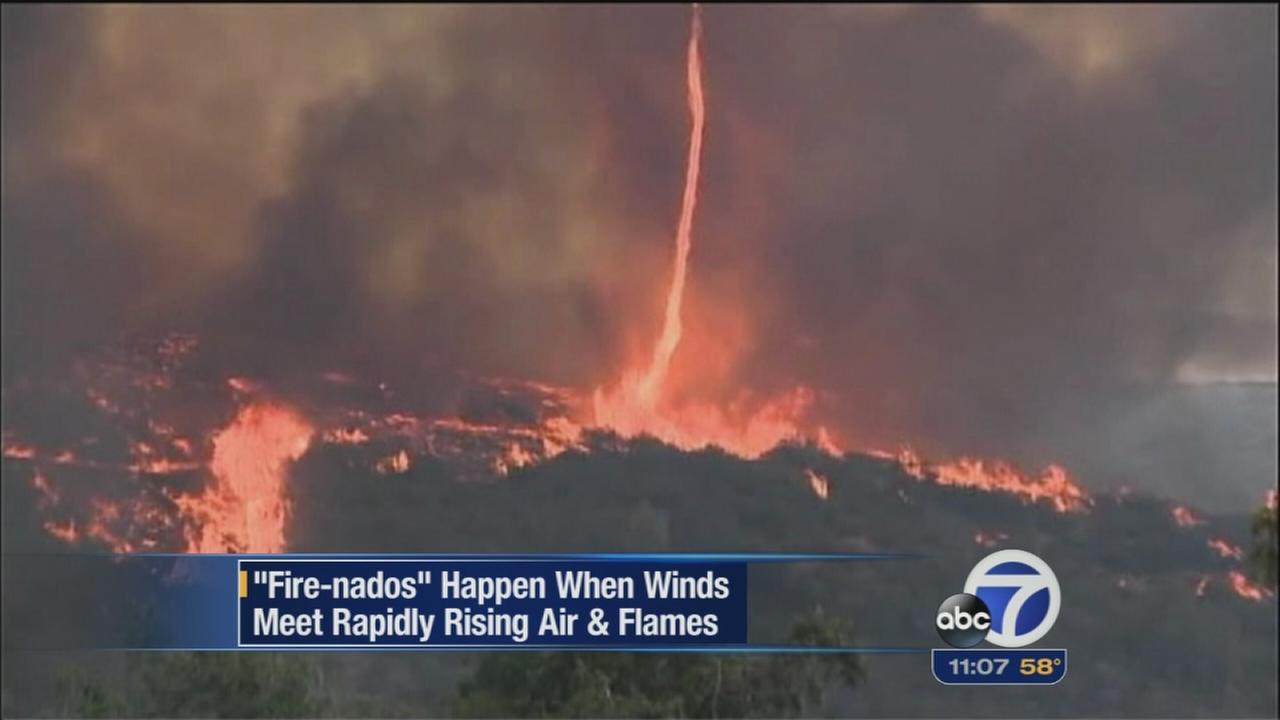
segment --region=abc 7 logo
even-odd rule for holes
[[[953,647],[971,647],[984,640],[1002,647],[1023,647],[1040,639],[1051,629],[1058,616],[1061,600],[1060,586],[1051,568],[1040,558],[1025,551],[1009,549],[996,552],[981,560],[970,572],[965,585],[965,592],[951,596],[940,605],[936,619],[936,627],[943,640]]]
[[[945,642],[954,647],[968,648],[976,645],[985,638],[991,627],[991,615],[985,602],[975,595],[961,593],[950,596],[939,607],[936,624],[939,634]]]

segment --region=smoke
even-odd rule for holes
[[[527,376],[591,388],[646,351],[659,329],[688,131],[682,78],[687,8],[183,8],[4,8],[3,316],[5,381],[119,334],[190,328],[257,369],[355,365],[411,373],[427,365]],[[681,343],[670,378],[682,392],[723,397],[806,384],[819,390],[819,410],[851,445],[912,441],[928,450],[1020,453],[1035,462],[1051,459],[1064,427],[1123,410],[1141,389],[1184,379],[1276,375],[1276,12],[1268,7],[1063,8],[1048,16],[1004,8],[706,8],[703,54],[709,113],[699,210]]]

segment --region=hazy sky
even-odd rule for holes
[[[280,363],[424,363],[535,377],[588,387],[606,379],[651,340],[667,275],[687,137],[683,70],[687,7],[3,7],[3,301],[6,377],[126,333],[196,328],[217,343],[270,342]],[[990,435],[1034,435],[1046,419],[1103,403],[1134,383],[1277,376],[1277,20],[1275,7],[1133,7],[706,7],[704,41],[708,118],[702,200],[695,223],[682,388],[722,396],[804,382],[820,389],[847,435],[880,439],[921,436],[970,447]]]

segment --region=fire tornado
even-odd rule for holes
[[[649,366],[642,376],[638,388],[641,402],[652,406],[665,382],[672,357],[679,344],[682,333],[681,309],[687,276],[694,211],[696,207],[705,119],[700,50],[701,20],[699,7],[694,4],[687,55],[688,104],[691,120],[690,136],[682,201],[676,236],[676,253],[672,279],[667,298],[662,329]]]
[[[796,388],[794,392],[768,399],[755,409],[744,409],[741,403],[725,406],[712,403],[674,407],[669,403],[667,383],[672,362],[683,336],[683,302],[688,279],[694,215],[696,210],[705,130],[706,109],[703,88],[701,44],[702,24],[700,7],[693,5],[686,59],[687,104],[691,123],[682,199],[675,237],[675,254],[670,284],[667,291],[661,329],[648,360],[625,370],[618,384],[611,389],[597,388],[594,397],[595,423],[626,436],[649,434],[675,445],[688,448],[714,444],[746,456],[757,456],[782,440],[800,435],[797,420],[813,397],[808,388]]]

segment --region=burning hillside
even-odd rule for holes
[[[270,457],[285,465],[285,534],[288,550],[303,552],[901,552],[921,555],[901,562],[764,566],[752,569],[751,626],[759,641],[770,641],[795,612],[815,604],[858,622],[858,643],[929,647],[938,641],[930,622],[939,597],[950,593],[979,558],[999,548],[1017,547],[1050,559],[1063,584],[1064,610],[1055,631],[1082,661],[1053,701],[1066,714],[1088,715],[1104,682],[1118,695],[1110,707],[1126,712],[1140,707],[1163,714],[1228,708],[1238,715],[1255,715],[1275,698],[1264,693],[1217,694],[1206,690],[1216,668],[1230,667],[1234,682],[1265,688],[1274,667],[1275,606],[1273,596],[1250,580],[1233,550],[1248,543],[1246,519],[1201,514],[1199,525],[1178,526],[1167,501],[1140,494],[1095,494],[1086,510],[1061,513],[1050,501],[921,479],[897,460],[863,453],[829,454],[814,444],[783,444],[752,459],[715,449],[687,450],[645,438],[585,429],[571,448],[503,474],[476,461],[485,450],[500,458],[507,443],[536,434],[536,425],[514,423],[509,385],[501,392],[477,394],[507,399],[483,422],[477,417],[406,420],[408,407],[364,409],[406,417],[351,427],[354,409],[329,409],[345,423],[327,424],[319,404],[278,415],[266,408],[304,407],[300,397],[243,399],[244,407],[230,408],[196,451],[210,466],[194,474],[140,476],[38,460],[56,454],[51,447],[4,460],[6,548],[37,553],[102,550],[121,540],[143,547],[149,534],[114,524],[124,519],[150,526],[158,547],[179,548],[210,538],[222,543],[271,542],[273,535],[249,537],[242,520],[209,530],[226,519],[213,512],[186,513],[184,499],[213,510],[234,493],[214,472],[219,446],[254,424],[274,424]],[[919,675],[918,659],[869,658],[873,680],[844,708],[876,714],[907,706],[922,715],[944,714],[955,698]],[[334,692],[394,693],[418,675],[437,693],[449,693],[448,672],[421,673],[421,665],[354,654],[335,656]],[[61,579],[34,572],[5,595],[12,612],[39,607],[14,629],[29,641],[62,616],[47,607],[58,595],[43,589]],[[28,521],[35,517],[76,525],[81,537],[64,540]],[[1177,647],[1189,663],[1155,682],[1162,658]],[[123,510],[108,518],[88,498],[90,488]],[[107,495],[112,487],[147,493],[141,503]],[[979,700],[963,712],[985,717],[995,711]],[[311,443],[297,459],[288,461],[309,430]],[[402,456],[409,460],[388,471],[380,462]],[[157,514],[126,516],[146,506]],[[454,658],[431,659],[449,669]],[[317,396],[329,382],[317,378]]]
[[[633,439],[590,422],[587,399],[569,389],[512,380],[455,378],[460,388],[453,411],[442,413],[414,404],[413,393],[337,371],[272,383],[209,368],[195,337],[177,336],[112,349],[77,362],[71,378],[25,383],[5,391],[4,469],[6,481],[23,483],[46,535],[68,546],[118,551],[273,552],[308,549],[294,539],[294,511],[311,472],[341,473],[351,485],[375,492],[381,480],[516,486],[546,466],[551,473],[563,457],[614,453],[649,442],[642,433]],[[921,492],[952,492],[957,500],[973,492],[1011,498],[1029,514],[1090,515],[1100,501],[1109,508],[1129,496],[1092,496],[1057,467],[1039,476],[1024,475],[1006,463],[968,459],[930,464],[913,452],[843,451],[829,440],[788,433],[760,453],[721,448],[744,463],[767,463],[779,453],[803,453],[794,475],[818,498],[835,503],[850,490],[844,467],[875,467],[892,477],[893,503],[910,508]],[[1181,504],[1168,508],[1163,534],[1194,534],[1205,562],[1217,557],[1231,569],[1208,572],[1217,586],[1256,601],[1270,596],[1239,572],[1244,556],[1233,531],[1204,519]],[[984,548],[1009,542],[1007,530],[976,526],[966,533]],[[691,479],[687,491],[697,496],[703,489]]]
[[[684,177],[670,273],[658,332],[647,352],[622,370],[616,382],[598,384],[590,392],[526,381],[458,376],[459,398],[445,411],[379,377],[367,378],[345,369],[264,379],[244,376],[212,354],[204,358],[198,337],[176,334],[79,359],[68,377],[26,380],[5,389],[4,455],[7,471],[25,473],[48,534],[68,544],[93,543],[118,551],[279,552],[294,547],[290,532],[295,467],[314,452],[337,458],[356,475],[403,476],[423,464],[444,466],[454,479],[496,480],[553,460],[567,452],[590,454],[607,441],[652,437],[686,451],[714,446],[743,459],[757,459],[785,445],[809,446],[827,461],[871,459],[913,482],[1007,495],[1063,513],[1089,513],[1096,500],[1058,464],[1031,475],[1004,461],[968,457],[929,463],[908,447],[895,451],[841,447],[826,426],[811,419],[815,391],[802,385],[774,397],[743,391],[738,401],[722,402],[678,396],[671,378],[680,363],[697,364],[701,359],[686,348],[685,301],[690,278],[708,108],[704,92],[701,9],[694,5],[685,53],[686,98],[690,121]],[[803,468],[810,489],[824,501],[837,491],[825,471]],[[1204,544],[1224,559],[1241,561],[1241,551],[1223,539],[1209,537]],[[1203,524],[1190,510],[1175,506],[1172,519],[1185,530]],[[988,548],[1008,537],[998,531],[977,530],[977,543]],[[1241,595],[1260,600],[1262,594],[1234,577],[1227,585]],[[899,486],[897,493],[906,503],[910,492]]]

